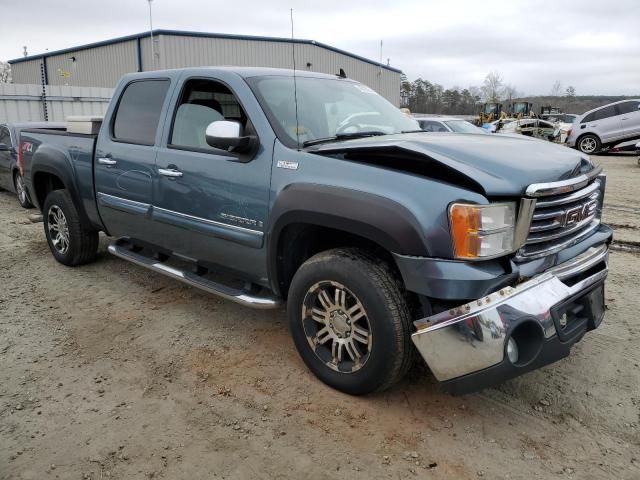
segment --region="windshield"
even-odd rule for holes
[[[449,121],[445,121],[444,123],[451,128],[452,131],[459,133],[471,133],[475,134],[482,133],[486,133],[486,131],[475,126],[469,122],[464,120],[453,120]]]
[[[420,130],[419,124],[415,120],[407,116],[369,87],[349,80],[325,78],[297,77],[296,82],[297,110],[299,139],[296,135],[296,112],[293,76],[265,76],[247,79],[281,141],[291,147],[315,140],[363,134],[392,134]]]
[[[522,113],[526,113],[528,108],[528,104],[524,103],[515,103],[513,109],[514,114]]]

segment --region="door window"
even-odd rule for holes
[[[419,120],[419,123],[422,130],[429,132],[446,132],[448,131],[440,122],[424,120]]]
[[[628,102],[623,102],[617,105],[618,111],[620,115],[635,112],[637,112],[640,104],[640,102],[636,101],[626,101]]]
[[[593,113],[593,121],[601,120],[604,119],[617,115],[616,109],[614,105],[610,105],[594,112]]]
[[[154,145],[155,139],[163,104],[169,87],[169,80],[144,80],[130,83],[125,89],[120,99],[112,128],[113,138],[120,142],[144,145]]]
[[[12,146],[9,129],[5,127],[0,127],[0,143],[4,143],[6,145],[10,148]]]
[[[186,149],[199,151],[199,150],[220,152],[221,151],[207,144],[205,134],[207,126],[213,122],[223,120],[239,122],[246,130],[248,120],[243,108],[228,87],[219,82],[201,79],[193,79],[186,82],[179,102],[175,110],[172,130],[169,142],[171,146]]]

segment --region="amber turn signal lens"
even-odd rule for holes
[[[459,204],[454,204],[451,208],[450,214],[452,231],[456,256],[460,258],[476,258],[479,248],[479,241],[478,234],[481,224],[481,212],[476,206]]]
[[[455,257],[461,259],[479,259],[498,256],[511,251],[514,245],[515,203],[501,203],[499,204],[478,205],[468,204],[452,204],[449,210],[451,230],[455,252]]]

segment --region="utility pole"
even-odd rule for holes
[[[152,0],[146,0],[148,1],[149,9],[149,23],[150,39],[151,43],[152,63],[152,69],[155,69],[155,49],[153,33],[152,12]]]

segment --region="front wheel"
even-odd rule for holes
[[[14,176],[14,185],[18,200],[20,204],[23,208],[28,209],[33,208],[33,205],[30,199],[25,186],[24,179],[20,174],[16,172]]]
[[[57,261],[68,266],[74,266],[89,263],[95,259],[99,241],[98,232],[88,228],[83,224],[71,197],[67,190],[54,190],[48,194],[44,202],[43,215],[45,234],[52,254]]]
[[[601,144],[599,139],[596,135],[588,134],[583,136],[578,140],[577,144],[578,150],[584,153],[589,154],[594,153],[600,149]]]
[[[358,395],[386,389],[403,377],[411,363],[413,348],[410,337],[411,331],[409,309],[400,288],[388,266],[381,260],[356,249],[335,249],[317,254],[305,262],[295,274],[290,288],[287,306],[290,330],[297,349],[305,363],[317,377],[330,386],[346,393]]]

